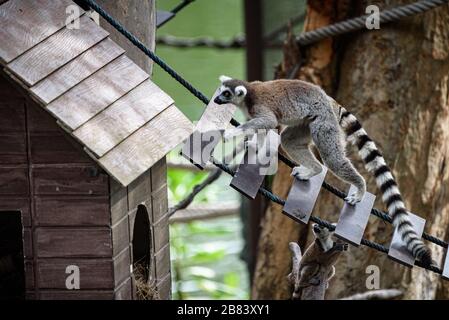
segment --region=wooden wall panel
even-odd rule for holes
[[[154,251],[152,252],[157,252],[169,243],[169,217],[167,213],[163,218],[158,221],[153,227],[153,231],[152,233],[153,237],[153,241]]]
[[[56,119],[53,117],[46,111],[35,103],[29,102],[27,105],[27,114],[28,124],[27,122],[29,132],[33,133],[36,132],[48,132],[56,134],[56,132],[61,132],[62,130],[56,123]]]
[[[122,186],[112,178],[110,180],[110,192],[111,196],[110,197],[111,219],[111,225],[115,225],[118,221],[125,217],[128,211],[128,205],[127,188]]]
[[[29,290],[35,289],[34,267],[34,265],[33,260],[27,259],[26,258],[24,262],[25,274],[25,287],[28,291]]]
[[[70,5],[75,5],[71,0],[12,0],[3,4],[0,8],[0,43],[6,43],[10,45],[0,46],[0,61],[9,62],[35,45],[64,27],[68,16],[65,9]],[[85,13],[81,8],[79,14]],[[80,15],[75,14],[74,18]]]
[[[151,199],[151,194],[152,190],[151,185],[151,174],[150,170],[148,170],[140,176],[128,186],[128,200],[129,210],[134,210],[138,205],[143,203],[150,199]]]
[[[167,187],[165,186],[152,193],[152,209],[153,217],[152,221],[154,222],[158,221],[166,214],[168,210],[167,191]]]
[[[119,254],[115,257],[113,262],[114,268],[114,280],[115,286],[117,286],[125,280],[131,276],[130,270],[131,262],[131,255],[130,248],[129,246],[126,250]]]
[[[23,229],[23,249],[24,257],[27,258],[31,258],[34,256],[33,249],[33,236],[32,229],[27,227]]]
[[[35,211],[34,222],[36,226],[110,226],[109,197],[58,197],[54,198],[44,197],[35,197]]]
[[[66,271],[66,268],[71,265],[79,267],[80,275],[80,290],[87,289],[113,289],[114,285],[113,264],[112,259],[71,259],[64,258],[62,259],[37,259],[37,283],[40,289],[66,289],[66,280],[69,275]]]
[[[27,163],[27,150],[26,137],[25,133],[8,133],[4,134],[0,128],[0,165],[23,165]]]
[[[37,167],[32,170],[33,182],[34,191],[36,195],[108,195],[108,176],[100,172],[97,176],[98,171],[96,166],[54,166],[42,167]]]
[[[41,290],[39,293],[39,298],[42,300],[111,300],[114,298],[114,294],[113,290],[53,290]]]
[[[29,192],[28,181],[28,169],[25,167],[22,168],[18,167],[0,167],[0,196],[4,195],[8,195],[18,197],[24,197],[28,196]]]
[[[113,256],[115,256],[120,253],[126,248],[128,247],[130,242],[129,233],[129,223],[128,218],[126,215],[125,217],[112,227],[112,234],[113,252]]]
[[[159,281],[167,275],[170,271],[170,246],[171,245],[167,244],[161,249],[155,253],[155,263],[156,277],[157,281]]]
[[[112,257],[112,249],[111,232],[109,228],[44,228],[38,227],[34,233],[35,239],[35,244],[38,248],[37,256],[41,257]]]
[[[0,89],[0,132],[3,133],[18,132],[25,133],[25,115],[24,100],[20,99],[10,98],[6,97],[2,92],[2,89]],[[6,91],[13,87],[7,83],[0,81],[0,88],[4,87]]]
[[[114,294],[114,299],[117,300],[131,300],[132,298],[132,281],[131,277],[130,277],[117,288]]]
[[[65,164],[69,163],[74,164],[78,163],[83,164],[94,164],[93,160],[83,151],[82,147],[78,144],[70,137],[61,131],[62,132],[44,133],[30,133],[30,159],[33,164]]]

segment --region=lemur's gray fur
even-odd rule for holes
[[[366,184],[364,178],[360,175],[346,155],[345,150],[347,140],[356,145],[368,171],[373,172],[376,178],[376,182],[382,193],[382,198],[388,208],[389,213],[393,220],[393,224],[401,233],[402,237],[411,253],[425,264],[429,266],[432,262],[430,251],[416,234],[393,176],[382,155],[354,115],[349,112],[330,97],[319,86],[300,80],[278,80],[263,82],[249,82],[220,76],[221,85],[220,90],[214,101],[218,104],[231,103],[243,109],[251,119],[238,127],[225,131],[224,138],[228,139],[237,135],[244,135],[247,130],[274,129],[279,125],[287,126],[281,134],[281,143],[290,158],[301,165],[292,169],[292,175],[301,180],[306,180],[321,172],[322,167],[309,148],[311,141],[315,144],[325,165],[339,178],[353,185],[357,188],[356,192],[347,196],[345,200],[353,205],[362,199],[366,191]]]

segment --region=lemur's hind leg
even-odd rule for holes
[[[357,188],[356,192],[347,196],[345,200],[350,204],[354,204],[361,201],[366,191],[366,184],[364,179],[355,168],[346,155],[344,141],[342,137],[342,133],[338,126],[338,122],[331,120],[327,121],[313,121],[310,125],[311,135],[325,165],[338,177],[344,181],[353,185]]]
[[[281,134],[281,140],[282,146],[292,160],[300,164],[300,166],[294,167],[292,171],[292,175],[301,180],[307,180],[321,172],[322,168],[320,163],[309,149],[309,145],[311,141],[311,134],[308,125],[298,125],[296,126],[287,127]]]

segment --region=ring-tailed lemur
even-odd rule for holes
[[[339,257],[341,252],[348,250],[348,243],[336,242],[333,239],[333,232],[317,224],[314,224],[312,230],[316,240],[307,248],[299,263],[298,278],[294,286],[293,299],[299,299],[303,294],[304,287],[324,285],[323,291],[328,288],[328,283],[335,274],[335,269],[334,265]],[[307,297],[302,297],[302,299],[307,299]]]
[[[347,157],[345,151],[345,138],[358,147],[359,153],[365,164],[366,169],[374,174],[377,185],[382,193],[382,198],[393,221],[393,225],[398,229],[409,251],[425,265],[430,265],[432,261],[430,251],[416,233],[410,220],[399,190],[394,178],[382,155],[354,115],[349,112],[330,97],[319,86],[300,80],[278,80],[263,82],[249,82],[220,76],[221,85],[220,90],[214,101],[218,104],[232,103],[247,112],[250,120],[236,128],[225,130],[224,139],[243,134],[248,130],[274,129],[281,124],[287,126],[281,134],[281,141],[283,148],[292,159],[302,165],[293,169],[292,174],[299,179],[307,180],[321,171],[322,167],[309,148],[309,144],[313,141],[318,150],[325,165],[338,177],[344,181],[352,184],[357,188],[356,192],[347,196],[345,200],[350,204],[355,204],[362,199],[366,191],[365,180],[358,172]]]

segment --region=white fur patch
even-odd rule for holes
[[[383,201],[385,201],[393,195],[398,194],[400,194],[399,189],[398,190],[397,186],[393,186],[386,190],[385,192],[382,196]]]
[[[222,83],[229,80],[232,80],[232,78],[224,75],[222,75],[219,77],[219,81]]]
[[[237,96],[242,97],[246,96],[247,92],[247,89],[243,86],[240,85],[235,88],[235,92]]]
[[[362,158],[363,159],[367,157],[371,151],[376,150],[378,149],[376,147],[374,143],[375,142],[369,141],[367,142],[366,142],[362,149],[360,149],[359,153]]]
[[[376,178],[376,182],[380,185],[381,185],[387,181],[390,180],[394,180],[392,175],[391,173],[387,171],[380,175]]]

